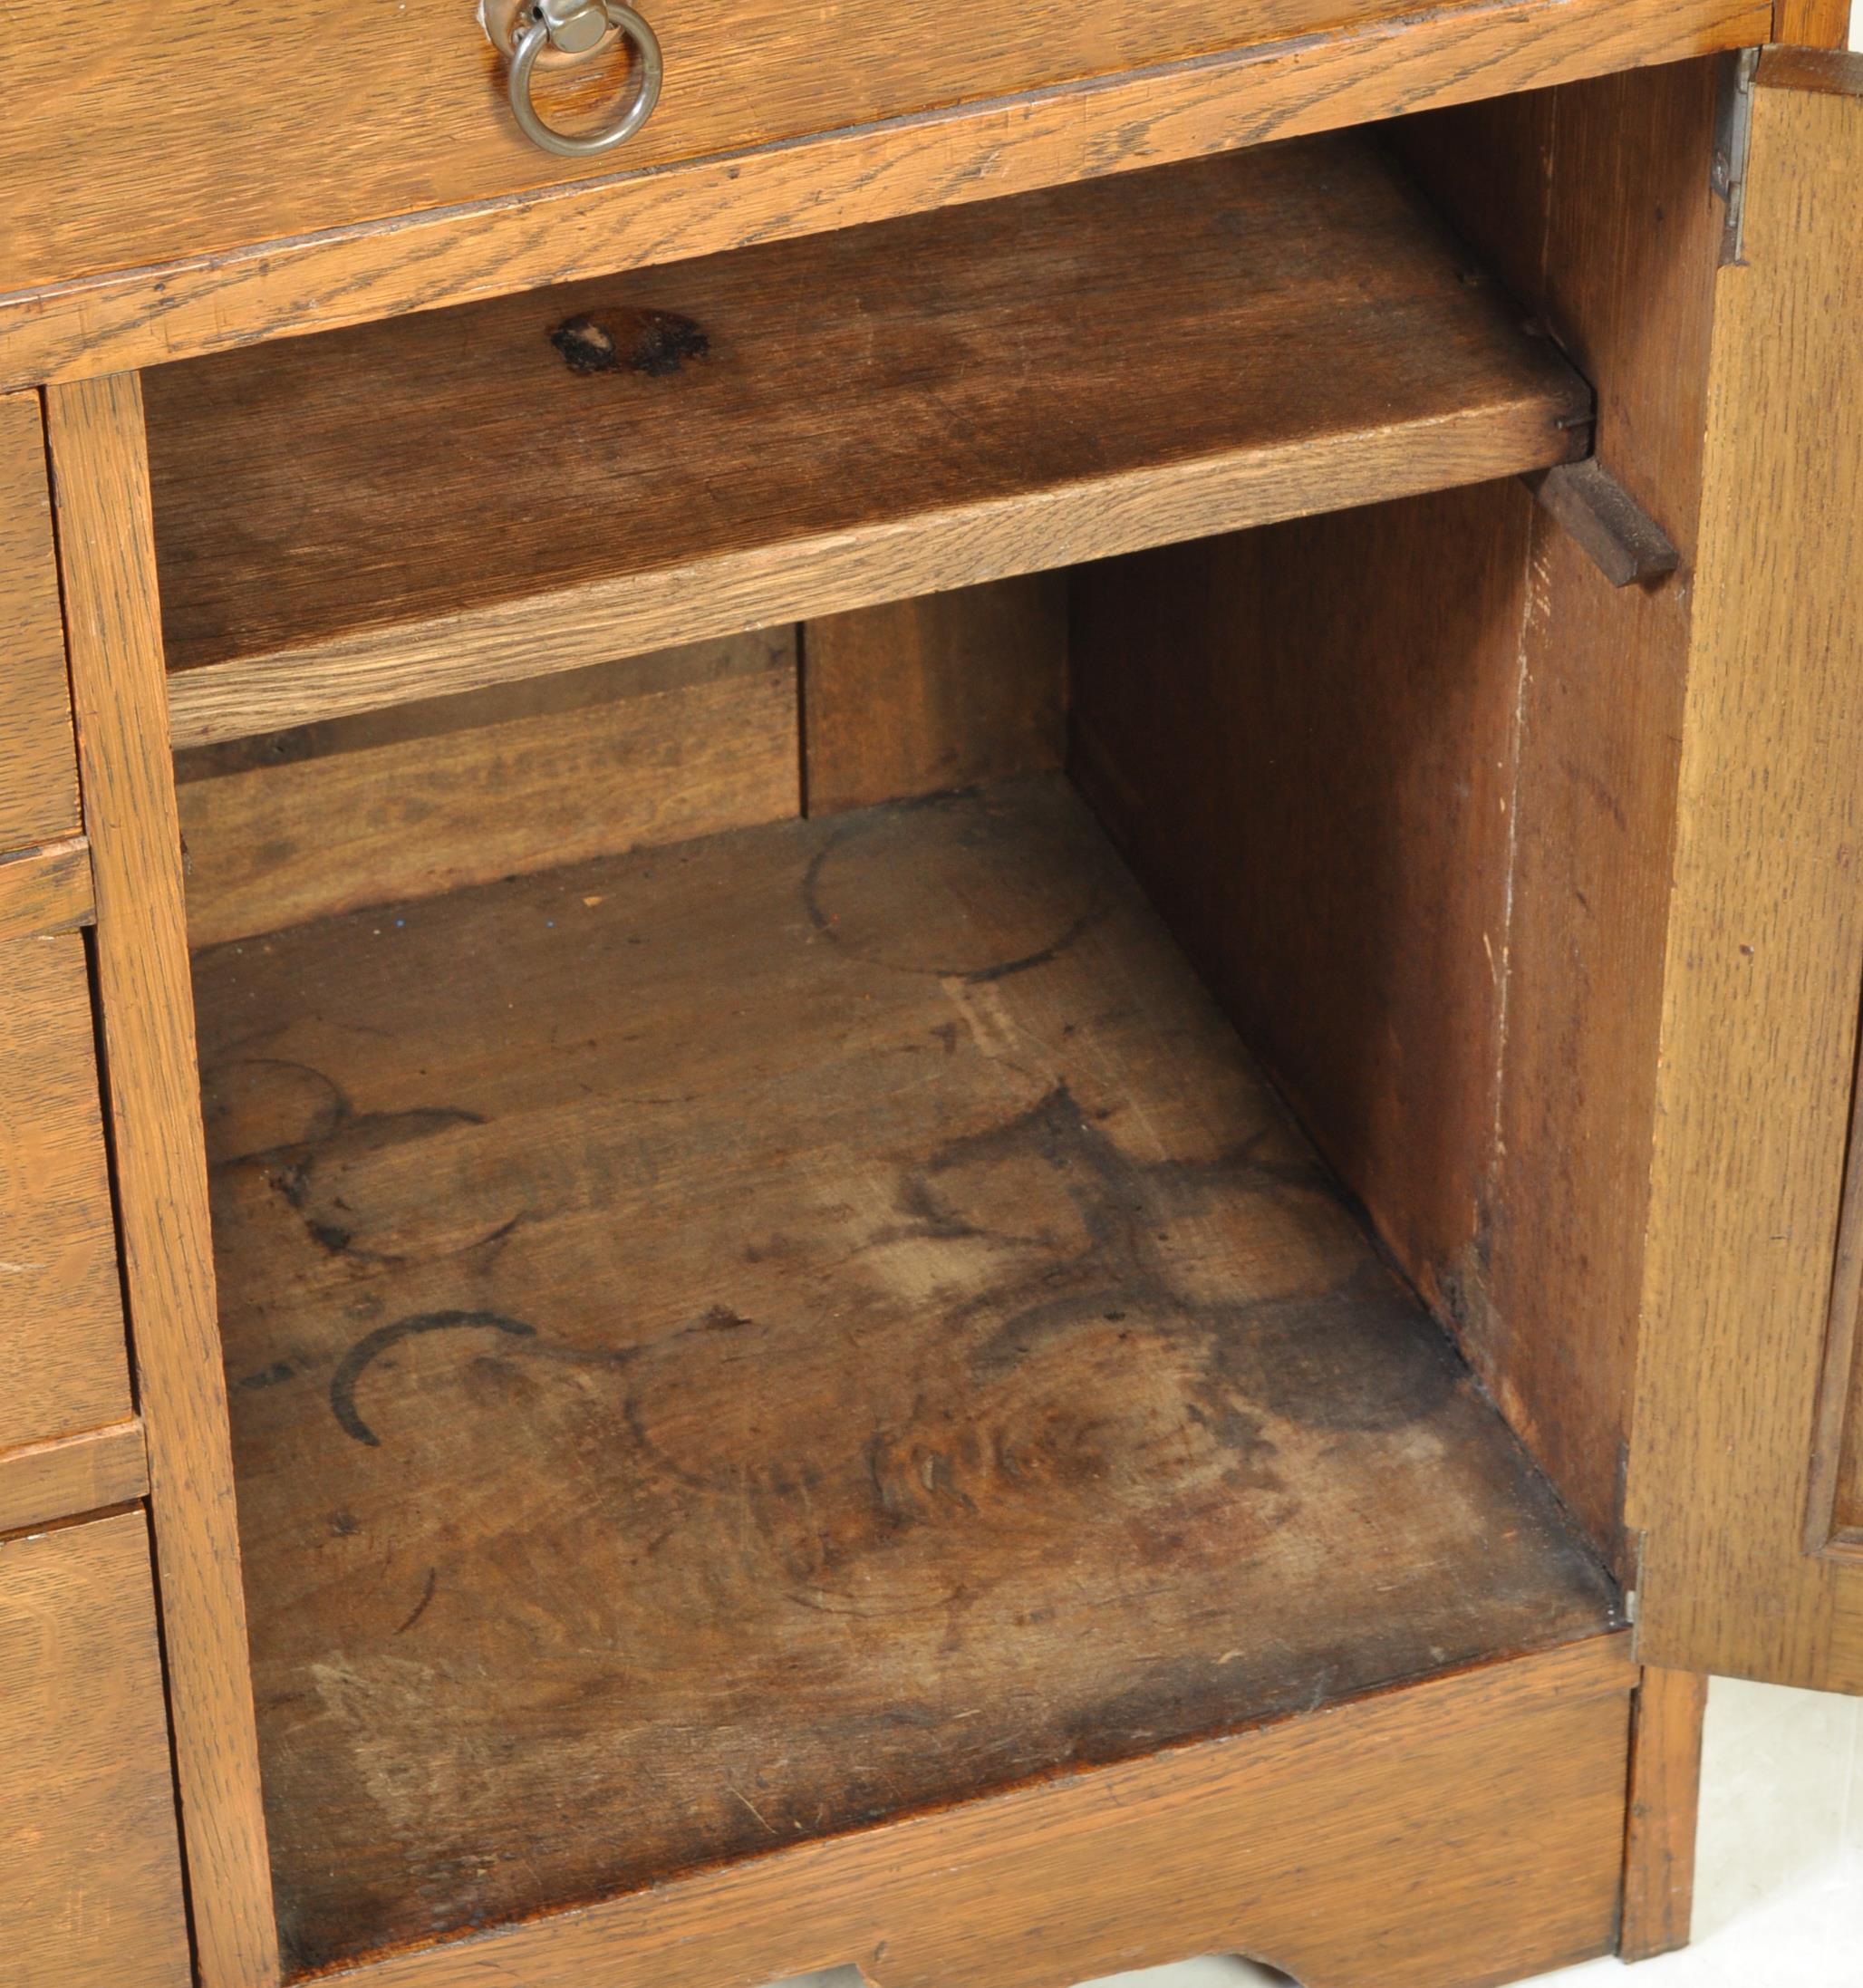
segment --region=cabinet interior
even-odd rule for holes
[[[175,366],[146,379],[218,1277],[267,1810],[281,1925],[294,1972],[307,1973],[1621,1626],[1618,1588],[1491,1365],[1477,1378],[1510,892],[1530,471],[1584,451],[1591,390],[1372,142],[1290,145]]]

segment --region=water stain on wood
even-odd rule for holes
[[[1058,781],[1028,781],[929,806],[758,829],[460,893],[426,905],[390,949],[369,938],[381,914],[306,926],[197,962],[198,1027],[210,1066],[261,1054],[297,1074],[251,1078],[216,1118],[216,1240],[229,1373],[293,1365],[292,1384],[233,1390],[241,1530],[281,1922],[295,1970],[662,1879],[687,1869],[1201,1734],[1486,1655],[1591,1632],[1613,1616],[1610,1587],[1414,1295],[1392,1274],[1085,812]],[[348,1223],[377,1256],[330,1255],[265,1175],[309,1150],[320,1217]]]

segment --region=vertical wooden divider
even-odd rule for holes
[[[1628,1962],[1649,1959],[1687,1945],[1690,1936],[1695,1863],[1703,1728],[1709,1681],[1703,1674],[1646,1667],[1635,1702],[1619,1956]]]
[[[175,1756],[198,1975],[203,1988],[269,1988],[280,1976],[261,1798],[224,1379],[219,1351],[182,887],[140,381],[120,375],[48,389],[46,406],[81,777],[98,902],[95,954],[124,1269],[140,1404],[145,1419]]]

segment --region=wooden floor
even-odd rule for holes
[[[1462,1366],[1368,1242],[1070,789],[1058,780],[733,834],[323,922],[203,952],[197,971],[219,1267],[269,1819],[285,1942],[296,1971],[574,1902],[1084,1763],[1105,1761],[1608,1626],[1615,1596]]]

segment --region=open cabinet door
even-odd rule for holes
[[[1773,50],[1758,65],[1736,240],[1718,277],[1694,619],[1665,961],[1661,1066],[1628,1510],[1643,1539],[1638,1654],[1651,1665],[1863,1693],[1863,1140],[1854,1135],[1863,941],[1863,57]]]

